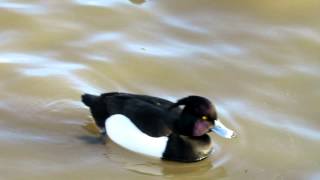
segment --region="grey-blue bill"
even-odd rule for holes
[[[213,128],[210,130],[212,131],[219,135],[219,136],[230,139],[236,137],[236,135],[234,131],[229,129],[230,128],[225,127],[219,119],[218,118],[215,122],[215,124]]]

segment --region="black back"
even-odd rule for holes
[[[106,93],[99,96],[90,95],[86,94],[82,96],[82,100],[86,105],[90,107],[91,112],[97,124],[100,128],[104,128],[104,124],[106,119],[111,115],[118,114],[122,114],[126,116],[142,131],[150,136],[157,137],[164,136],[168,136],[172,131],[173,126],[175,121],[179,116],[181,110],[177,107],[171,110],[168,110],[174,103],[167,100],[155,97],[143,95],[139,95],[123,93]]]

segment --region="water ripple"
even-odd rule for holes
[[[206,34],[209,33],[207,29],[200,26],[196,26],[190,22],[189,22],[185,19],[180,19],[170,16],[162,16],[161,14],[161,20],[171,27],[180,28],[180,29],[190,31],[194,33]]]
[[[2,129],[0,132],[0,140],[4,141],[17,142],[22,141],[24,144],[24,141],[44,142],[47,143],[59,143],[60,141],[54,139],[50,136],[37,135],[29,133],[24,133],[19,131],[19,132],[10,131]]]
[[[61,75],[68,75],[69,72],[76,70],[84,69],[86,68],[85,66],[80,64],[63,62],[46,57],[26,54],[14,53],[8,53],[4,54],[0,54],[0,63],[19,64],[24,64],[28,66],[27,68],[24,67],[20,69],[22,73],[29,76],[40,76]]]
[[[46,12],[47,10],[47,9],[40,5],[31,4],[29,3],[27,4],[23,3],[5,2],[1,2],[0,4],[0,8],[10,9],[20,13],[22,12],[28,14],[41,14]]]
[[[46,61],[46,59],[38,56],[28,55],[29,54],[13,53],[4,53],[0,54],[0,63],[17,64],[30,64],[28,63],[37,64],[44,64]]]
[[[107,7],[116,5],[120,4],[124,4],[124,3],[118,0],[73,0],[74,3],[87,6],[92,6]]]
[[[299,120],[295,117],[291,117],[287,115],[282,114],[275,112],[269,112],[266,110],[259,109],[259,108],[247,102],[234,100],[232,100],[227,103],[228,109],[230,109],[233,111],[241,112],[241,117],[245,118],[244,119],[253,121],[275,129],[283,130],[299,136],[303,138],[307,138],[311,140],[320,140],[320,134],[319,129],[314,129],[314,127],[309,127],[301,123],[298,122],[302,120]],[[291,122],[295,122],[294,124]]]
[[[281,35],[285,37],[291,37],[298,38],[296,37],[303,39],[308,39],[315,42],[320,43],[320,33],[313,29],[308,28],[310,27],[300,26],[287,27],[283,27],[279,26],[281,27],[276,28],[276,31],[281,32]]]
[[[18,53],[5,53],[0,55],[0,63],[13,64],[22,65],[19,67],[17,67],[21,73],[27,76],[43,77],[54,76],[63,76],[67,80],[71,82],[74,86],[74,88],[78,89],[83,92],[94,93],[101,92],[101,89],[93,86],[93,85],[78,77],[74,72],[80,70],[87,69],[88,67],[84,65],[80,64],[61,61],[43,56],[34,55]]]
[[[292,64],[288,67],[293,71],[298,72],[303,74],[308,75],[319,77],[320,77],[320,64],[313,64],[309,63],[311,64],[297,63],[293,63],[295,64]]]
[[[109,41],[117,40],[121,40],[122,35],[120,33],[116,32],[97,32],[95,33],[87,38],[87,39],[84,40],[84,42],[91,44],[102,42]]]

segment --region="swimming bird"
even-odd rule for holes
[[[99,95],[82,94],[82,102],[89,107],[96,124],[100,129],[102,134],[106,134],[109,138],[117,144],[127,149],[138,153],[173,161],[188,162],[195,162],[207,158],[212,151],[213,147],[209,132],[214,132],[223,137],[227,138],[231,138],[235,136],[234,132],[224,126],[218,118],[216,110],[213,104],[207,98],[193,95],[182,98],[176,102],[172,102],[162,98],[152,96],[117,92],[112,92]]]

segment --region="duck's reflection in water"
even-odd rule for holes
[[[131,3],[140,5],[141,4],[145,3],[147,1],[145,0],[129,0]]]
[[[224,168],[225,167],[220,166],[215,168],[210,159],[207,159],[202,161],[193,163],[183,163],[167,161],[160,161],[159,163],[141,164],[127,164],[126,167],[128,170],[137,173],[144,174],[154,176],[164,176],[170,179],[181,179],[185,177],[190,177],[190,175],[193,177],[200,177],[204,175],[205,174],[210,174],[210,177],[215,178],[213,179],[221,178],[226,176],[226,172]]]

